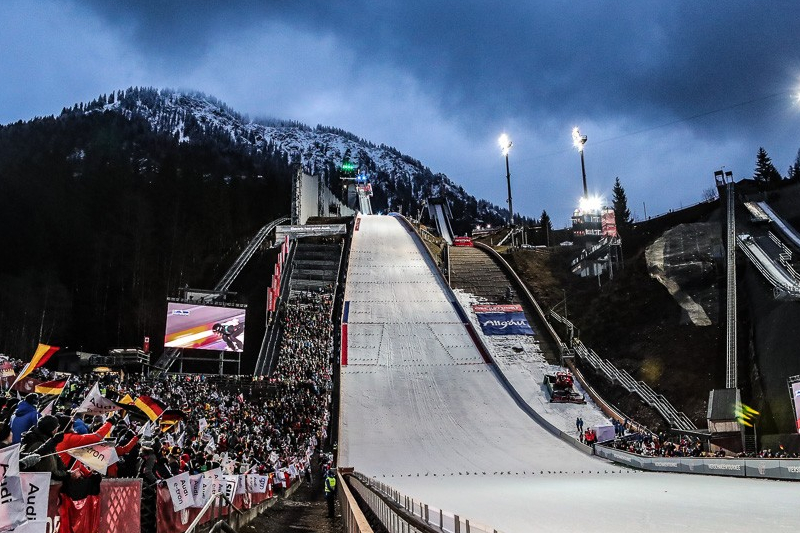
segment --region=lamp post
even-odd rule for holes
[[[509,137],[505,133],[500,136],[498,141],[503,154],[505,157],[506,169],[509,215],[509,227],[513,233],[513,209],[510,179],[510,171],[508,154],[513,144]],[[513,244],[513,234],[512,236],[512,246]]]
[[[583,195],[584,199],[588,199],[588,192],[584,159],[584,146],[587,140],[587,135],[581,135],[578,127],[574,127],[572,131],[572,136],[574,145],[580,153],[583,185]]]

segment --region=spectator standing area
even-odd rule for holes
[[[398,218],[361,215],[356,225],[350,256],[345,301],[346,334],[341,375],[340,465],[349,466],[413,498],[508,533],[565,530],[565,524],[594,531],[637,532],[658,527],[697,531],[794,531],[798,486],[784,482],[648,473],[631,470],[582,453],[549,433],[521,410],[498,378],[496,369],[485,361],[464,324],[469,321],[414,234]]]

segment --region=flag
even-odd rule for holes
[[[148,438],[152,436],[152,422],[148,421],[141,427],[138,433],[141,437]]]
[[[134,404],[142,410],[148,417],[152,421],[154,421],[160,417],[166,408],[166,406],[163,402],[151,397],[142,395],[135,399]]]
[[[202,434],[208,426],[208,423],[205,417],[198,419],[198,433]]]
[[[735,409],[735,414],[736,418],[739,423],[748,427],[753,427],[761,413],[742,403],[738,403]]]
[[[66,386],[68,379],[61,379],[63,380],[58,380],[43,382],[35,386],[35,392],[40,394],[47,395],[60,395]]]
[[[56,401],[57,403],[58,398],[55,398],[44,407],[40,413],[43,416],[48,415],[52,415],[53,413],[54,408]]]
[[[194,505],[194,499],[189,472],[185,472],[167,479],[166,481],[171,497],[174,512],[179,512]]]
[[[124,397],[119,400],[118,403],[129,405],[134,404],[134,399],[129,395],[131,394],[126,393]]]
[[[48,516],[49,489],[51,474],[50,472],[22,472],[20,475],[23,495],[25,502],[25,516],[29,522],[14,531],[18,532],[32,533],[46,531]]]
[[[31,360],[22,370],[12,385],[12,389],[17,382],[30,374],[34,370],[44,365],[49,360],[52,355],[61,348],[53,346],[39,344],[36,351]]]
[[[176,424],[184,420],[186,417],[185,413],[184,413],[178,409],[165,409],[161,414],[159,422],[160,422],[162,432],[166,432],[173,428]]]
[[[86,466],[104,475],[105,475],[109,466],[119,461],[114,445],[111,443],[99,442],[90,445],[64,450],[63,451],[81,462]]]
[[[16,444],[2,449],[0,449],[0,484],[4,481],[6,477],[19,477],[19,464],[20,444]]]
[[[76,413],[86,413],[92,415],[101,415],[120,410],[121,408],[112,401],[101,395],[99,388],[99,383],[95,383],[88,395],[80,405],[75,410]]]

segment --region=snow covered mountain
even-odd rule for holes
[[[215,98],[196,92],[182,92],[166,89],[131,88],[103,96],[90,103],[74,107],[63,112],[119,112],[130,118],[135,115],[146,119],[155,131],[172,135],[180,142],[192,143],[202,137],[212,136],[221,142],[247,147],[255,152],[263,151],[278,152],[290,162],[299,162],[307,173],[321,176],[330,186],[338,182],[337,167],[346,158],[367,170],[377,192],[372,204],[376,210],[400,209],[414,215],[427,197],[441,194],[443,184],[457,224],[463,232],[476,221],[499,224],[507,218],[507,211],[486,201],[477,200],[443,174],[434,174],[419,161],[383,144],[378,145],[336,128],[317,126],[313,128],[297,122],[277,120],[252,120],[236,112]]]

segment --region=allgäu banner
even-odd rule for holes
[[[534,332],[527,320],[521,306],[519,305],[474,305],[473,308],[475,312],[482,330],[485,335],[534,335]]]

